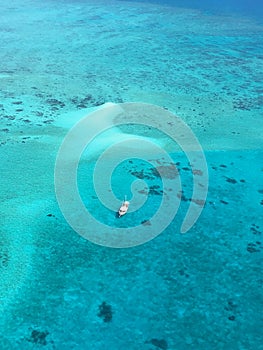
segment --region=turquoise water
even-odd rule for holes
[[[1,166],[0,243],[0,349],[132,349],[141,350],[236,349],[241,350],[262,349],[263,302],[262,289],[262,244],[263,167],[262,163],[263,107],[263,26],[261,17],[230,6],[228,11],[214,8],[208,11],[207,6],[182,5],[119,1],[14,1],[8,3],[0,1],[1,64],[0,69]],[[75,122],[106,102],[147,102],[167,108],[186,122],[198,137],[206,155],[209,173],[209,189],[207,201],[201,216],[191,230],[184,234],[180,234],[180,226],[189,204],[192,188],[192,177],[188,162],[183,152],[170,153],[180,173],[184,194],[178,213],[168,228],[155,239],[136,247],[125,249],[114,249],[96,245],[82,238],[70,228],[59,209],[54,192],[54,165],[58,149],[65,135]],[[162,195],[162,183],[158,177],[146,177],[152,173],[150,164],[137,159],[121,163],[113,175],[112,189],[120,201],[126,193],[130,195],[130,183],[143,172],[146,181],[152,190],[143,209],[118,221],[110,210],[102,208],[92,186],[91,172],[102,143],[80,162],[78,175],[80,192],[84,202],[98,218],[103,209],[102,219],[115,227],[147,221],[158,206]],[[120,130],[111,136],[117,139],[124,134]]]

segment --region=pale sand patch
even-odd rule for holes
[[[204,151],[205,150],[230,150],[261,149],[263,141],[263,119],[259,117],[259,112],[255,111],[234,111],[231,101],[222,101],[218,99],[213,100],[208,97],[200,97],[184,95],[175,96],[163,93],[147,92],[132,92],[133,100],[167,107],[175,116],[179,116],[192,130],[198,139]],[[99,108],[89,108],[79,111],[72,111],[61,115],[51,124],[42,129],[38,128],[30,128],[22,135],[18,132],[12,134],[12,140],[15,142],[23,137],[28,136],[32,138],[38,138],[37,142],[50,143],[54,144],[54,151],[58,150],[60,144],[67,133],[76,123],[98,109]],[[97,154],[107,147],[115,142],[128,139],[134,135],[154,141],[169,152],[181,151],[180,147],[176,147],[175,143],[167,138],[159,136],[160,134],[151,134],[151,130],[144,135],[140,128],[133,127],[124,132],[122,128],[115,127],[97,138],[90,147],[90,154]],[[108,104],[104,104],[101,108]]]

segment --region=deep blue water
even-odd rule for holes
[[[192,8],[210,12],[211,13],[234,14],[240,14],[244,16],[252,16],[260,20],[263,20],[263,2],[259,0],[251,0],[253,1],[245,0],[220,0],[222,1],[214,0],[201,0],[203,1],[195,0],[162,0],[164,1],[157,0],[153,0],[149,1],[145,0],[140,0],[140,2],[147,3],[154,3],[162,5],[165,4],[171,6],[187,8]],[[123,1],[127,0],[120,0]]]

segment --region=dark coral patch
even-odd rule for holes
[[[260,252],[260,251],[257,247],[257,245],[253,243],[249,243],[247,246],[247,251],[251,253]]]
[[[154,186],[150,186],[149,189],[149,194],[152,195],[162,195],[163,193],[163,191],[158,189],[161,187],[157,185],[152,185]]]
[[[39,117],[41,117],[45,114],[43,112],[37,111],[33,113],[35,114],[35,115]]]
[[[112,319],[112,310],[111,306],[104,301],[99,307],[99,311],[98,316],[103,319],[104,322],[110,322]]]
[[[82,98],[75,96],[70,99],[71,103],[73,103],[78,109],[87,108],[93,106],[98,106],[102,105],[106,102],[104,97],[100,96],[97,98],[93,97],[91,94],[87,94],[86,96]]]
[[[234,321],[235,320],[235,316],[233,315],[232,315],[227,318],[231,321]]]
[[[226,177],[226,181],[230,183],[234,184],[238,183],[236,182],[238,181],[233,178]]]
[[[131,174],[132,175],[140,179],[144,179],[153,180],[154,178],[154,177],[146,173],[142,170],[140,171],[134,171],[130,172]]]
[[[11,102],[13,103],[11,104],[20,105],[24,102],[20,101],[15,101],[13,102]]]
[[[65,105],[65,103],[61,101],[54,98],[50,99],[47,99],[46,102],[48,104],[52,106],[52,107],[59,108],[63,108]]]
[[[3,266],[3,267],[7,267],[9,262],[9,258],[8,251],[0,251],[0,267]]]
[[[15,118],[15,116],[9,115],[4,115],[3,117],[9,120],[14,120]]]
[[[236,310],[237,306],[238,305],[231,300],[229,300],[226,307],[225,306],[225,310],[229,311],[233,311],[232,312]]]
[[[250,231],[254,234],[258,235],[261,234],[261,230],[260,232],[258,228],[259,228],[259,227],[255,225],[253,225],[250,227]]]
[[[145,343],[154,345],[156,347],[163,350],[167,350],[168,348],[168,344],[166,340],[164,339],[158,339],[154,338],[149,341],[146,341]]]
[[[33,343],[36,344],[43,345],[47,345],[47,341],[46,338],[49,333],[48,331],[43,331],[33,330],[31,334],[30,338],[27,338],[28,341]]]

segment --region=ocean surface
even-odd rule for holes
[[[0,194],[0,350],[56,349],[173,350],[263,350],[262,328],[263,324],[263,239],[263,6],[261,1],[150,1],[18,0],[0,1],[0,167],[1,171]],[[207,199],[200,217],[189,231],[182,234],[180,228],[190,202],[193,189],[193,175],[185,152],[166,140],[135,125],[130,128],[114,128],[107,135],[101,134],[82,155],[78,168],[78,186],[81,198],[94,217],[110,226],[109,233],[119,227],[148,224],[166,194],[160,178],[149,162],[138,156],[123,160],[112,173],[112,189],[118,204],[126,194],[132,211],[120,220],[115,217],[115,212],[102,205],[93,186],[93,174],[98,157],[111,145],[132,135],[156,141],[173,160],[182,183],[179,212],[165,230],[154,239],[130,248],[118,249],[96,244],[85,239],[71,228],[58,205],[54,183],[54,171],[57,154],[63,139],[75,123],[108,103],[119,104],[127,102],[154,104],[172,112],[188,125],[199,140],[205,155],[209,174]],[[148,199],[139,210],[133,211],[131,183],[139,178],[149,188],[139,193]],[[162,161],[154,154],[157,166]],[[137,150],[144,151],[139,141]],[[172,177],[169,168],[166,177]],[[109,163],[105,162],[105,173]]]

